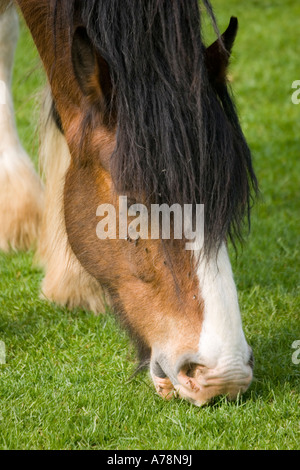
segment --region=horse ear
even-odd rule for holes
[[[230,22],[228,27],[221,37],[223,44],[221,44],[220,39],[216,40],[213,44],[206,49],[205,54],[206,63],[210,81],[215,86],[225,84],[226,80],[226,74],[230,56],[233,45],[237,34],[238,26],[238,21],[236,17],[231,17]]]
[[[224,45],[226,49],[230,56],[230,54],[237,34],[238,28],[238,19],[235,17],[231,17],[229,25],[224,33],[223,32],[222,38]]]
[[[84,27],[78,27],[74,33],[71,52],[73,67],[76,79],[83,94],[92,102],[101,101],[99,100],[111,101],[112,88],[108,63],[97,53]]]

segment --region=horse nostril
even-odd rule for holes
[[[184,371],[186,376],[193,378],[194,378],[195,374],[196,365],[194,364],[188,364],[184,369],[183,367],[183,371]]]
[[[181,376],[183,375],[190,378],[196,378],[197,375],[203,373],[203,371],[208,369],[199,361],[199,359],[198,354],[190,353],[183,355],[178,361],[175,368],[176,374],[176,375],[180,374]]]
[[[206,368],[205,366],[194,363],[189,363],[187,364],[181,368],[181,372],[185,374],[188,377],[193,378],[197,378],[197,376],[201,375]]]

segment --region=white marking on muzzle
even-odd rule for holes
[[[236,287],[234,281],[230,262],[225,244],[224,243],[221,247],[217,256],[215,255],[208,261],[203,258],[199,264],[198,271],[199,283],[204,304],[204,319],[199,344],[199,357],[201,361],[206,367],[214,369],[217,368],[225,369],[233,367],[235,369],[238,363],[242,368],[246,367],[249,357],[249,349],[243,331]]]

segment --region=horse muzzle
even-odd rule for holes
[[[229,400],[233,400],[246,391],[252,382],[253,375],[251,367],[249,366],[244,370],[233,370],[227,371],[217,370],[212,370],[208,369],[204,366],[196,366],[192,372],[188,374],[182,371],[178,374],[178,383],[174,385],[174,387],[180,397],[187,399],[195,404],[200,406],[209,402],[214,398],[220,396],[226,396]]]
[[[151,373],[156,389],[160,396],[166,399],[170,399],[175,396],[186,399],[196,405],[201,406],[210,402],[216,397],[221,396],[225,396],[230,400],[234,400],[248,389],[253,379],[253,355],[251,350],[249,362],[245,365],[239,360],[225,357],[221,364],[214,368],[210,368],[190,361],[186,361],[180,365],[175,374],[170,373],[171,379],[166,375],[160,365],[156,362],[154,367],[151,367]]]

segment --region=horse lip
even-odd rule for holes
[[[195,377],[191,377],[182,372],[178,374],[178,383],[184,387],[195,393],[200,392],[201,388],[206,386],[206,382],[199,383],[196,379]]]
[[[168,400],[172,399],[175,395],[176,397],[176,392],[172,383],[168,377],[163,378],[152,375],[152,378],[157,392],[163,399]]]

